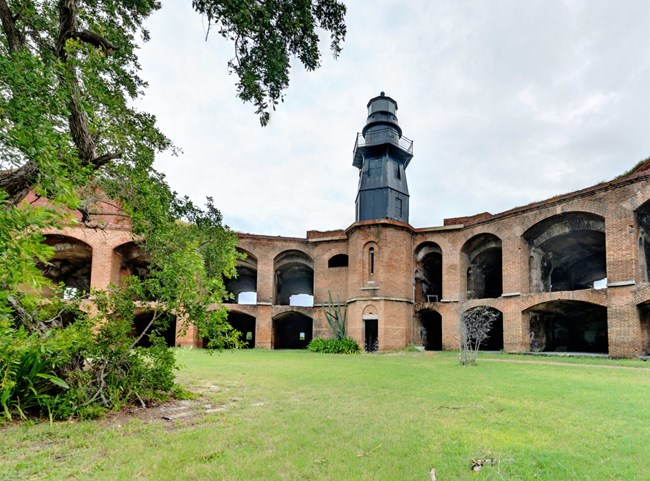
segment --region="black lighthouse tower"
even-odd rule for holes
[[[380,96],[371,99],[368,103],[368,117],[362,132],[358,134],[354,150],[353,166],[360,168],[360,177],[356,203],[356,221],[374,220],[387,218],[408,223],[409,215],[409,195],[405,170],[413,156],[413,141],[403,136],[396,116],[397,102],[381,92]]]

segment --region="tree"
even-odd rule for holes
[[[460,315],[459,329],[460,347],[459,359],[462,365],[475,364],[478,352],[482,343],[489,339],[489,334],[493,324],[499,318],[499,312],[495,309],[484,306],[481,306],[466,310]]]
[[[143,299],[155,300],[156,311],[149,329],[155,331],[155,322],[169,312],[197,323],[203,333],[212,334],[211,347],[224,348],[238,341],[225,319],[225,310],[209,311],[208,306],[227,297],[222,277],[235,275],[236,237],[223,225],[221,215],[209,199],[205,209],[171,191],[163,176],[153,168],[155,153],[175,147],[157,127],[153,115],[134,109],[133,102],[147,86],[139,74],[137,43],[150,38],[143,21],[162,6],[155,0],[0,0],[0,336],[0,401],[9,414],[11,392],[21,388],[12,369],[37,351],[53,353],[46,359],[38,359],[43,368],[39,383],[55,391],[75,380],[88,353],[96,360],[89,372],[95,372],[93,391],[84,393],[87,402],[101,400],[104,407],[118,407],[124,398],[110,399],[107,372],[129,371],[118,366],[132,358],[133,341],[113,342],[127,335],[135,304]],[[294,1],[282,0],[264,1],[196,0],[192,5],[221,35],[235,44],[235,57],[228,65],[238,77],[237,96],[254,104],[263,126],[269,121],[269,108],[275,108],[288,84],[289,60],[294,55],[310,70],[319,66],[317,27],[330,32],[332,52],[337,55],[345,35],[344,6],[335,0]],[[110,320],[96,338],[121,349],[109,352],[96,345],[71,346],[60,340],[73,324],[77,332],[75,339],[87,339],[78,333],[94,323],[81,309],[69,309],[80,323],[69,323],[51,301],[44,303],[40,293],[47,282],[36,265],[49,259],[52,250],[42,243],[41,230],[76,222],[94,229],[98,197],[115,199],[131,219],[134,234],[151,259],[148,277],[130,279],[127,288],[95,294],[99,317]],[[23,202],[29,191],[48,201],[43,207]],[[60,395],[48,394],[35,404],[42,407]],[[169,367],[164,350],[159,349],[161,363]],[[65,364],[54,359],[67,352]]]

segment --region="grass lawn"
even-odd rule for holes
[[[199,350],[178,350],[180,383],[201,394],[201,398],[131,414],[112,415],[99,421],[0,425],[0,479],[187,480],[271,481],[276,480],[339,480],[430,481],[429,469],[436,467],[437,480],[650,480],[650,363],[595,360],[594,366],[560,359],[497,355],[494,360],[480,359],[477,367],[460,367],[454,353],[400,353],[356,356],[320,355],[302,351],[240,351],[211,355]],[[469,470],[472,459],[492,459],[477,474]]]

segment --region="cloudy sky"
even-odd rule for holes
[[[150,86],[141,108],[155,114],[163,131],[184,151],[180,158],[162,154],[156,162],[174,189],[200,202],[211,195],[233,230],[270,235],[304,236],[306,231],[345,228],[353,222],[358,172],[351,164],[355,137],[366,121],[366,102],[383,90],[399,103],[398,117],[405,136],[414,140],[414,158],[407,171],[410,191],[410,223],[416,227],[440,225],[445,217],[497,212],[609,180],[650,155],[650,2],[643,0],[346,0],[348,36],[338,61],[326,52],[321,69],[307,74],[297,63],[292,70],[290,88],[267,128],[261,128],[252,106],[235,99],[235,79],[227,73],[227,62],[233,55],[232,46],[216,34],[204,42],[205,20],[191,10],[191,2],[171,0],[147,22],[153,39],[140,51],[143,74]]]

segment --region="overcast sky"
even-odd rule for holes
[[[273,235],[304,236],[306,231],[346,228],[353,222],[358,170],[351,165],[355,137],[366,121],[366,102],[383,90],[398,102],[398,116],[404,135],[414,140],[414,157],[406,173],[410,190],[410,223],[416,227],[441,225],[443,218],[501,211],[611,179],[650,155],[650,3],[646,0],[408,0],[347,0],[347,39],[338,61],[325,52],[321,69],[307,74],[296,62],[284,103],[272,115],[270,125],[262,129],[251,105],[240,102],[226,64],[233,55],[232,45],[214,33],[205,43],[205,20],[191,10],[191,1],[170,0],[148,22],[152,40],[140,51],[144,77],[150,85],[141,107],[157,116],[160,128],[184,151],[180,158],[162,154],[156,162],[173,188],[199,202],[212,195],[226,222],[235,231]]]

